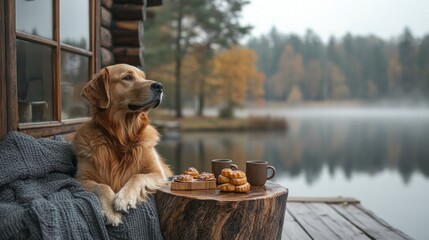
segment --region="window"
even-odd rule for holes
[[[83,121],[89,114],[89,108],[79,93],[95,69],[94,36],[95,25],[94,20],[94,0],[15,0],[16,15],[16,73],[18,120],[20,129],[45,128],[51,126],[62,126]]]

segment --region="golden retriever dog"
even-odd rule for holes
[[[168,167],[162,160],[155,149],[159,139],[159,134],[155,128],[149,124],[148,111],[158,106],[162,99],[163,91],[161,83],[146,79],[144,72],[135,67],[124,64],[119,64],[104,68],[90,80],[84,88],[82,94],[88,101],[91,108],[91,119],[82,125],[76,133],[73,142],[73,147],[78,160],[76,177],[85,189],[96,194],[101,204],[102,213],[106,220],[106,224],[110,224],[116,226],[122,223],[121,218],[121,213],[126,212],[131,208],[135,208],[137,203],[145,201],[150,193],[161,187],[172,173]]]

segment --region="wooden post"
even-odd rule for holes
[[[277,239],[281,239],[282,232],[287,200],[288,190],[277,184],[268,181],[265,187],[251,187],[250,191],[246,193],[223,193],[216,189],[212,190],[174,191],[170,190],[169,186],[163,188],[156,193],[156,200],[160,224],[164,239]]]

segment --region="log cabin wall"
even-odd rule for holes
[[[113,4],[113,0],[101,0],[100,16],[101,20],[100,34],[100,38],[101,52],[100,50],[101,58],[101,67],[103,67],[114,64],[115,62],[112,50],[113,45],[112,42],[112,37],[110,28],[112,24],[112,19],[111,8]]]
[[[101,0],[101,63],[102,67],[117,63],[125,63],[136,66],[141,66],[143,62],[142,54],[143,48],[141,48],[143,41],[142,34],[144,17],[153,17],[153,14],[145,14],[145,9],[144,2],[146,2],[148,7],[161,5],[162,1],[158,0],[154,1],[148,0]]]

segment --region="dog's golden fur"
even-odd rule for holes
[[[162,87],[153,87],[154,81],[147,80],[143,72],[136,68],[125,64],[119,64],[104,68],[90,80],[83,90],[82,94],[88,101],[91,108],[92,118],[78,130],[73,141],[73,147],[78,159],[78,168],[76,176],[86,190],[93,192],[98,196],[107,224],[117,225],[121,223],[121,212],[126,212],[130,208],[135,208],[137,203],[145,200],[150,192],[156,190],[165,183],[167,177],[173,175],[168,167],[161,159],[155,149],[159,139],[159,135],[156,129],[150,125],[147,111],[160,103],[162,96]]]

